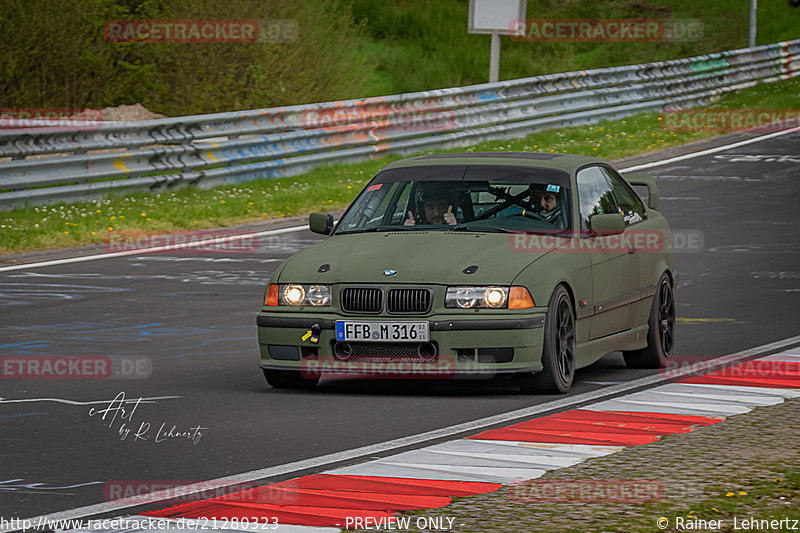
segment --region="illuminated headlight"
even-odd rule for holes
[[[508,299],[508,288],[495,286],[463,286],[459,287],[447,287],[445,306],[452,308],[470,309],[473,308],[506,308]]]
[[[326,306],[330,305],[331,297],[331,289],[330,285],[318,285],[289,284],[285,285],[280,285],[279,294],[280,294],[279,305],[299,306],[303,305],[320,306]]]

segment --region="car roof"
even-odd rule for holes
[[[383,169],[392,169],[408,167],[435,165],[483,165],[520,166],[555,169],[573,173],[579,168],[591,163],[608,163],[602,159],[594,157],[574,154],[558,153],[512,152],[473,152],[471,153],[450,153],[419,156],[399,160],[389,164]]]

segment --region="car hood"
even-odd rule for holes
[[[510,284],[519,272],[548,252],[512,251],[514,234],[457,232],[449,231],[399,231],[399,232],[365,233],[333,236],[300,252],[288,259],[277,280],[282,283],[397,283],[420,284],[444,283],[495,284]],[[479,268],[472,274],[464,274],[463,269],[476,264]],[[319,272],[320,267],[326,264],[330,266],[328,272]],[[392,276],[384,275],[386,270],[393,270],[397,273]]]

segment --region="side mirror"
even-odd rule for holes
[[[631,185],[638,186],[646,186],[648,190],[648,207],[651,209],[658,209],[658,187],[654,180],[646,174],[640,173],[625,174],[625,178]]]
[[[619,213],[611,213],[607,214],[598,214],[590,217],[591,230],[600,236],[615,235],[623,233],[625,229],[625,223],[623,215]]]
[[[314,212],[309,215],[309,228],[312,232],[325,235],[330,235],[334,225],[334,219],[332,214],[326,213]]]

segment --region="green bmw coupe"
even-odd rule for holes
[[[414,157],[389,164],[370,181],[335,225],[331,214],[312,213],[309,218],[310,230],[330,237],[298,253],[282,264],[267,285],[263,308],[257,318],[261,365],[267,381],[274,388],[313,388],[322,376],[441,378],[509,375],[523,393],[564,393],[570,389],[577,369],[589,365],[610,352],[621,350],[629,367],[662,367],[674,348],[675,310],[674,292],[677,280],[671,252],[672,238],[668,223],[659,210],[656,183],[645,175],[627,175],[627,180],[602,159],[576,155],[537,153],[464,153]],[[647,203],[639,198],[632,185],[647,187]]]

